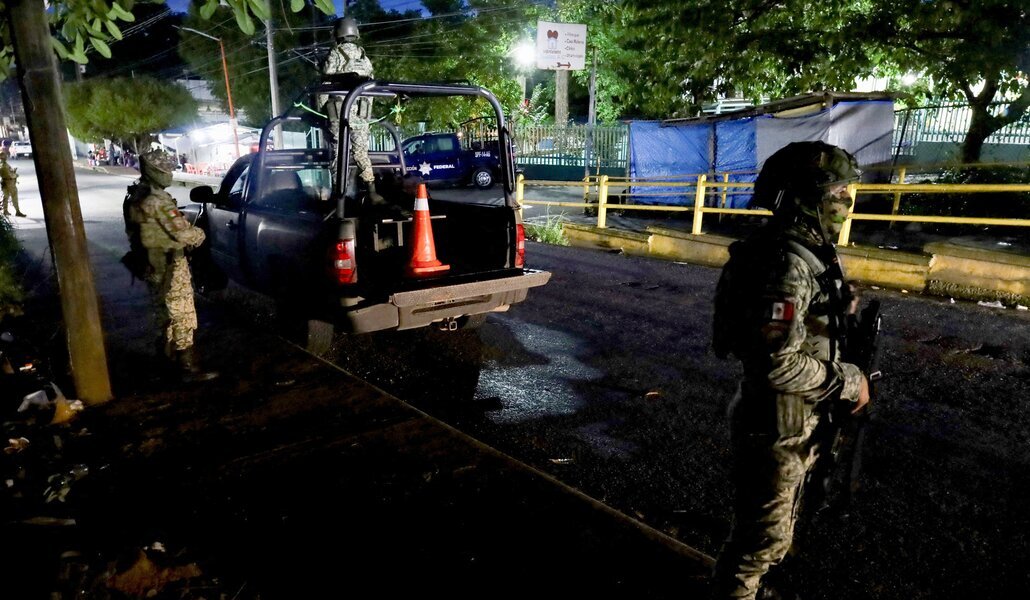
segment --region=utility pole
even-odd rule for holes
[[[98,303],[67,136],[66,120],[60,100],[62,96],[44,3],[34,0],[6,0],[7,22],[13,40],[19,80],[33,149],[33,157],[39,185],[49,242],[52,250],[68,344],[70,364],[77,395],[87,404],[96,405],[110,400],[112,395]]]
[[[195,29],[186,27],[176,27],[180,30],[190,32],[218,42],[221,55],[221,59],[225,83],[230,120],[230,124],[233,132],[235,147],[235,157],[239,159],[240,155],[239,141],[236,118],[231,94],[231,90],[223,41],[219,38]]]
[[[276,50],[275,52],[273,25],[271,18],[266,21],[266,43],[268,56],[269,76],[271,104],[271,112],[273,118],[280,115],[279,95]],[[276,125],[274,132],[274,141],[276,149],[283,149],[282,126]]]
[[[595,134],[596,114],[596,79],[597,53],[595,48],[593,54],[592,66],[589,83],[589,95],[588,118],[585,146],[585,177],[589,177],[590,173],[590,163],[592,158]]]

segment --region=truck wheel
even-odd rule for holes
[[[331,347],[334,335],[334,324],[323,321],[312,319],[307,321],[307,331],[305,347],[308,352],[319,355],[325,354]]]
[[[482,167],[477,169],[473,172],[472,179],[477,188],[482,189],[488,189],[492,187],[494,182],[494,177],[492,171],[486,167]]]

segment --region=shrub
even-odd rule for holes
[[[6,315],[20,312],[19,307],[24,298],[24,294],[19,277],[17,277],[14,268],[16,255],[19,249],[19,244],[13,233],[10,223],[5,216],[0,215],[0,322]]]
[[[564,213],[557,215],[547,215],[545,223],[541,224],[526,224],[525,227],[527,237],[535,241],[550,244],[564,246],[568,246],[569,242],[564,233],[563,228],[563,224],[566,219]]]

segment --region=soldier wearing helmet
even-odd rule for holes
[[[790,550],[805,478],[821,451],[812,436],[830,402],[851,402],[855,412],[869,402],[868,381],[857,366],[840,360],[846,318],[853,304],[832,242],[844,223],[852,202],[846,187],[860,177],[855,159],[843,149],[822,142],[797,142],[780,149],[766,161],[757,180],[752,205],[773,210],[774,218],[746,240],[734,243],[716,289],[712,348],[721,359],[731,354],[742,362],[743,376],[728,409],[733,455],[731,474],[735,489],[733,527],[715,566],[713,598],[755,598],[770,567],[779,563]]]
[[[217,373],[203,371],[197,364],[194,351],[194,332],[197,326],[190,269],[184,251],[199,246],[205,241],[204,231],[192,225],[180,212],[173,197],[164,189],[172,184],[172,174],[176,167],[176,160],[169,154],[156,150],[140,155],[141,178],[129,188],[123,204],[123,214],[131,251],[122,260],[133,273],[146,281],[155,305],[155,311],[161,334],[159,350],[178,372],[184,381],[199,381],[215,378]]]
[[[322,69],[322,74],[328,78],[331,76],[350,75],[353,82],[356,83],[373,78],[373,66],[362,48],[358,44],[360,37],[356,21],[352,18],[347,17],[338,20],[334,28],[334,36],[337,42],[327,57]],[[349,117],[351,153],[359,169],[358,176],[368,187],[370,199],[375,203],[381,203],[382,199],[376,191],[373,172],[368,154],[369,134],[372,106],[372,98],[362,97],[354,104]],[[337,163],[338,137],[340,130],[340,122],[344,96],[334,96],[320,95],[318,103],[329,120],[329,136],[333,153],[331,168],[334,178]]]
[[[22,213],[19,206],[17,188],[17,181],[18,177],[16,168],[11,167],[8,161],[10,154],[6,148],[0,151],[0,191],[2,191],[2,209],[5,216],[10,216],[8,204],[13,205],[16,217],[25,217],[26,215]]]

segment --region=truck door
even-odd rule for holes
[[[207,212],[209,240],[212,258],[216,265],[232,278],[238,280],[242,277],[239,252],[240,214],[243,205],[250,165],[241,161],[233,165],[223,182],[213,204],[209,205]]]
[[[461,178],[461,172],[460,147],[456,136],[451,134],[433,136],[427,139],[426,160],[430,166],[431,172],[428,178],[432,181],[453,181]]]
[[[325,216],[335,208],[330,202],[331,180],[328,165],[296,164],[281,164],[265,168],[261,174],[262,179],[247,202],[243,244],[248,250],[248,280],[258,289],[279,296],[303,293],[307,288],[319,285],[324,264],[325,241],[321,235]],[[265,163],[276,163],[274,152],[269,152]]]

